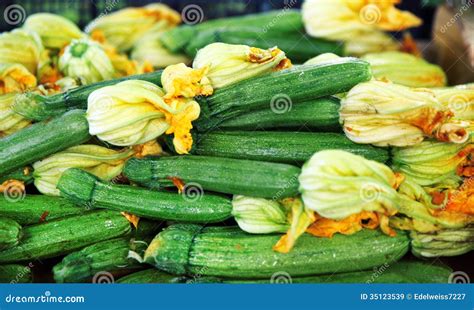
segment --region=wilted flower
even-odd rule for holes
[[[182,63],[181,64],[171,65],[164,69],[161,78],[162,85],[166,93],[165,98],[176,98],[180,97],[191,98],[201,95],[206,96],[212,95],[213,89],[207,76],[208,66],[201,69],[193,69]]]

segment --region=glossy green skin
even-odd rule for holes
[[[385,264],[390,264],[400,259],[409,249],[409,240],[405,232],[398,232],[396,237],[390,237],[377,230],[364,230],[352,235],[336,235],[331,238],[318,238],[305,234],[299,238],[294,248],[288,253],[284,254],[275,252],[272,248],[281,236],[277,235],[253,235],[245,233],[237,227],[208,227],[194,233],[190,243],[189,236],[192,230],[181,227],[163,230],[155,239],[157,246],[152,242],[148,250],[147,262],[160,269],[171,273],[234,278],[242,278],[269,279],[277,272],[285,272],[293,277],[297,277],[364,270]]]
[[[282,277],[280,280],[284,283],[354,283],[392,283],[448,283],[449,276],[453,271],[449,268],[444,266],[433,264],[432,262],[412,261],[400,261],[395,263],[383,265],[370,270],[322,275],[305,277],[292,277],[291,279]],[[217,283],[240,284],[267,284],[278,283],[278,279],[246,279],[237,279],[205,277],[198,279],[197,283]]]
[[[94,243],[129,234],[131,230],[130,224],[127,219],[118,212],[102,210],[56,220],[23,228],[23,235],[22,242],[17,246],[0,252],[0,263],[40,259],[60,256]]]
[[[0,251],[3,251],[7,249],[15,246],[19,243],[22,236],[22,229],[21,225],[14,220],[9,218],[0,217]]]
[[[15,264],[7,264],[5,265],[0,265],[0,283],[32,283],[32,276],[31,269],[27,266]]]
[[[170,51],[175,53],[184,51],[187,45],[195,39],[199,33],[208,30],[218,29],[228,27],[250,27],[260,29],[260,31],[279,33],[298,32],[298,30],[304,31],[304,27],[301,15],[298,10],[286,10],[285,14],[281,14],[280,10],[270,11],[270,12],[233,17],[228,17],[206,21],[195,25],[184,25],[172,29],[164,33],[160,38],[161,43]],[[275,19],[279,19],[276,24]],[[267,26],[271,23],[271,27]]]
[[[46,121],[34,124],[10,135],[0,139],[0,175],[6,174],[10,171],[24,166],[70,147],[83,143],[90,139],[88,124],[84,111],[80,110],[73,110],[59,117]]]
[[[325,64],[299,66],[284,70],[241,81],[216,90],[212,96],[198,99],[201,106],[201,113],[200,118],[192,124],[199,131],[206,131],[216,127],[224,121],[249,112],[267,107],[273,101],[275,106],[278,107],[278,100],[283,101],[286,106],[348,91],[357,84],[372,79],[369,63],[353,58],[342,58]]]
[[[120,211],[125,211],[141,217],[152,219],[203,223],[214,222],[219,222],[231,217],[232,206],[230,199],[216,195],[204,194],[199,198],[195,199],[192,198],[188,199],[183,195],[176,193],[149,190],[144,188],[125,185],[113,185],[99,180],[94,176],[84,171],[77,169],[68,169],[62,176],[57,186],[63,196],[73,202],[78,204]]]
[[[295,103],[289,110],[284,113],[276,113],[268,106],[262,109],[243,114],[225,121],[219,125],[219,129],[244,130],[254,130],[282,128],[305,129],[315,129],[319,131],[324,131],[341,132],[341,127],[339,123],[339,111],[340,105],[338,99],[333,97],[326,97],[303,102]]]
[[[88,85],[77,87],[55,95],[45,96],[33,93],[26,93],[19,96],[14,106],[14,110],[19,114],[29,119],[36,120],[43,120],[60,115],[70,110],[77,109],[86,109],[88,96],[94,91],[103,87],[113,85],[123,81],[134,79],[144,80],[161,86],[161,78],[162,70],[144,74],[143,74],[124,77],[95,83]]]
[[[187,183],[197,183],[205,190],[229,194],[236,194],[257,197],[280,199],[297,195],[298,191],[298,177],[301,168],[285,164],[206,156],[185,156],[161,157],[129,160],[124,169],[124,174],[132,181],[148,187],[173,186],[170,177],[176,177]]]
[[[241,44],[264,49],[268,49],[277,46],[280,50],[284,51],[287,57],[294,63],[303,63],[311,58],[324,53],[333,53],[339,55],[343,55],[343,45],[339,42],[313,38],[297,31],[289,33],[263,32],[258,28],[241,27],[228,27],[217,29],[213,29],[201,32],[190,42],[186,48],[186,54],[191,57],[195,57],[198,50],[209,44],[216,42],[220,42],[230,44]]]
[[[88,282],[99,272],[108,272],[112,274],[127,274],[143,268],[136,260],[127,257],[130,249],[142,256],[147,244],[143,240],[141,244],[131,243],[130,238],[118,238],[97,243],[86,247],[79,251],[71,253],[64,257],[62,261],[53,267],[54,280],[59,283],[65,283]],[[138,248],[133,246],[138,244]]]
[[[14,201],[9,201],[3,198],[0,198],[0,217],[8,217],[15,220],[22,225],[36,224],[45,220],[48,221],[68,216],[82,214],[88,211],[83,208],[80,208],[63,198],[43,195],[26,195],[22,200]]]
[[[153,268],[152,269],[148,269],[136,272],[126,276],[119,279],[116,283],[125,284],[136,284],[157,283],[180,283],[185,281],[183,277],[178,277],[174,275],[168,274],[157,269]]]
[[[315,153],[323,150],[334,149],[343,150],[366,158],[384,163],[389,160],[389,153],[387,149],[375,147],[370,145],[357,144],[351,141],[343,133],[324,133],[259,131],[252,132],[240,131],[216,131],[210,133],[199,135],[192,152],[199,155],[213,156],[264,161],[287,163],[300,166],[306,161]]]

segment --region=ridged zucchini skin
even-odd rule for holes
[[[200,118],[192,125],[200,131],[206,131],[216,127],[222,122],[233,117],[272,105],[284,104],[288,107],[299,102],[307,101],[348,91],[354,86],[362,82],[367,81],[372,77],[369,64],[355,58],[342,58],[332,62],[321,64],[299,66],[249,79],[244,80],[216,90],[212,96],[200,98],[201,112]]]
[[[209,44],[216,42],[220,42],[230,44],[241,44],[266,49],[277,46],[280,50],[284,51],[287,57],[294,63],[302,63],[318,55],[325,53],[333,53],[339,55],[343,55],[343,45],[339,42],[313,38],[296,31],[289,33],[282,33],[270,32],[262,33],[261,29],[245,27],[229,27],[209,30],[200,32],[186,47],[186,54],[191,57],[195,57],[198,50]]]
[[[160,283],[166,283],[170,284],[175,283],[181,283],[185,282],[185,278],[169,274],[161,271],[155,268],[146,269],[147,270],[138,271],[123,277],[119,279],[116,283],[121,284],[137,284]]]
[[[161,78],[162,70],[143,74],[124,77],[100,82],[74,88],[61,93],[49,96],[44,96],[31,92],[18,95],[15,100],[13,107],[16,112],[26,118],[38,121],[44,120],[53,117],[58,116],[70,110],[77,109],[86,109],[88,96],[94,91],[100,88],[107,86],[114,85],[120,82],[133,79],[144,80],[161,86]]]
[[[88,124],[84,111],[80,110],[74,110],[51,120],[34,124],[10,135],[0,139],[0,175],[24,166],[72,146],[78,145],[90,139]]]
[[[42,259],[63,255],[91,244],[117,237],[130,234],[131,230],[130,224],[127,219],[118,212],[103,210],[86,213],[82,215],[73,216],[35,225],[29,226],[23,228],[23,237],[21,243],[16,246],[0,252],[0,263],[4,263],[20,261]]]
[[[273,131],[257,131],[253,132],[239,131],[217,131],[199,135],[192,152],[198,155],[212,156],[264,161],[286,163],[297,165],[301,165],[315,153],[322,150],[335,149],[347,151],[366,158],[384,163],[388,161],[389,157],[389,150],[368,145],[357,144],[351,141],[342,133],[277,132]]]
[[[339,99],[332,97],[325,97],[303,102],[295,103],[290,107],[281,111],[272,109],[270,106],[257,110],[249,112],[223,122],[219,125],[219,129],[230,130],[254,130],[283,128],[291,128],[299,130],[308,129],[322,131],[341,132],[341,127],[339,123],[339,110],[340,106]]]
[[[285,164],[206,156],[192,156],[151,157],[140,159],[132,159],[127,162],[123,173],[130,180],[147,187],[154,188],[174,186],[170,178],[178,178],[186,184],[193,184],[206,190],[228,194],[237,194],[255,197],[271,198],[278,199],[295,196],[298,192],[298,183],[297,179],[301,168]]]
[[[30,283],[33,281],[32,277],[32,273],[30,268],[26,266],[17,264],[8,264],[4,265],[0,265],[0,283]]]
[[[368,269],[385,264],[391,264],[403,257],[409,248],[409,239],[404,232],[399,231],[395,237],[390,237],[377,230],[364,230],[352,235],[336,235],[331,238],[318,238],[305,234],[300,237],[295,247],[288,253],[284,254],[273,251],[272,247],[279,239],[281,235],[253,235],[245,233],[236,227],[203,227],[177,224],[166,229],[158,234],[152,242],[145,253],[145,261],[163,271],[179,275],[183,274],[234,278],[270,279],[276,272],[285,272],[292,277],[296,277],[344,272],[350,272]]]
[[[63,198],[43,195],[26,195],[22,200],[14,201],[9,201],[3,198],[0,198],[0,217],[8,217],[18,222],[19,224],[24,225],[36,224],[44,221],[48,221],[63,217],[82,214],[88,211],[83,208],[79,208],[70,202]]]
[[[64,257],[62,261],[53,267],[54,280],[58,283],[67,283],[90,282],[98,272],[108,272],[115,276],[127,274],[145,268],[134,259],[128,257],[129,251],[134,251],[142,255],[148,244],[142,240],[130,240],[130,238],[118,238],[97,243],[86,247],[76,252],[71,253]]]
[[[356,283],[371,284],[384,283],[391,284],[414,283],[448,283],[449,276],[453,272],[450,268],[430,262],[402,260],[392,264],[388,264],[365,271],[360,271],[303,277],[286,277],[282,274],[280,278],[276,277],[272,279],[239,279],[204,277],[192,282],[193,283],[215,283],[238,284],[268,284],[291,283],[295,284],[302,283]]]
[[[164,33],[160,38],[161,43],[170,51],[175,53],[184,51],[187,45],[200,33],[205,30],[216,29],[232,26],[242,27],[243,26],[256,28],[266,32],[284,33],[293,32],[304,31],[304,26],[301,15],[298,10],[287,10],[282,15],[280,10],[270,11],[271,12],[244,15],[244,16],[229,17],[214,19],[194,25],[184,25],[172,29]],[[275,19],[278,19],[278,23],[274,23]],[[271,24],[271,27],[267,27]]]
[[[2,251],[15,246],[18,245],[22,236],[22,226],[12,219],[8,218],[3,218],[3,216],[0,220],[0,249]]]
[[[202,223],[219,222],[231,217],[232,206],[230,199],[215,195],[207,194],[203,195],[197,199],[188,199],[183,195],[176,193],[158,191],[154,191],[133,186],[123,185],[113,185],[99,180],[93,175],[79,169],[68,169],[63,174],[59,181],[57,186],[62,195],[74,203],[81,205],[120,211],[125,211],[141,217],[152,219],[167,220]]]

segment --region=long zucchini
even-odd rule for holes
[[[58,94],[47,96],[42,95],[32,92],[17,95],[13,107],[16,112],[26,118],[34,120],[44,120],[48,118],[60,115],[70,110],[77,109],[87,109],[87,99],[90,93],[102,87],[113,85],[126,80],[135,79],[148,81],[161,86],[161,75],[162,71],[157,71],[155,72],[130,76],[95,83],[88,85],[77,87]]]
[[[298,10],[286,10],[283,15],[280,10],[276,10],[265,13],[251,14],[243,16],[229,17],[211,20],[194,25],[185,25],[171,29],[163,34],[160,38],[161,43],[171,52],[180,52],[184,50],[188,43],[192,41],[199,33],[205,30],[216,29],[223,27],[236,26],[242,26],[260,29],[263,33],[269,31],[279,33],[297,32],[299,30],[304,31],[304,27],[301,15]]]
[[[78,169],[68,169],[61,177],[57,187],[61,191],[61,195],[65,197],[74,203],[94,207],[128,212],[143,217],[151,219],[174,220],[178,221],[202,223],[215,222],[220,222],[230,217],[232,208],[231,201],[227,198],[215,195],[199,193],[195,193],[202,196],[193,197],[177,194],[177,193],[154,191],[132,186],[124,185],[113,185],[99,180],[93,175]]]
[[[289,109],[292,104],[349,91],[353,86],[372,78],[369,63],[353,58],[341,58],[330,62],[321,64],[300,66],[245,80],[216,90],[212,96],[200,98],[201,112],[200,118],[193,125],[200,131],[212,129],[224,121],[233,117],[269,106],[281,107],[282,105]]]
[[[359,271],[368,269],[385,264],[391,264],[403,257],[409,248],[409,240],[405,232],[397,232],[396,237],[390,237],[377,230],[364,230],[352,235],[336,235],[331,238],[319,238],[304,234],[291,252],[284,254],[273,252],[272,247],[279,239],[280,235],[253,235],[247,234],[235,227],[204,227],[197,225],[175,224],[159,233],[151,243],[144,255],[145,261],[161,270],[174,274],[183,275],[194,275],[239,278],[269,279],[278,272],[284,272],[292,277]]]
[[[16,246],[0,252],[0,263],[4,263],[48,258],[63,255],[91,244],[101,241],[125,235],[131,233],[131,229],[129,221],[119,213],[110,211],[102,210],[60,219],[40,224],[29,226],[23,228],[23,237],[21,243]]]
[[[384,264],[370,270],[320,275],[304,277],[292,277],[284,273],[276,273],[272,278],[266,279],[237,279],[204,277],[193,280],[193,278],[187,282],[198,283],[215,283],[240,284],[284,284],[313,283],[361,283],[365,284],[378,283],[387,283],[391,284],[400,283],[447,283],[452,270],[448,267],[430,262],[404,260],[391,264]]]
[[[318,55],[325,53],[331,53],[339,55],[343,55],[343,44],[335,41],[329,41],[322,39],[312,38],[297,31],[286,33],[267,32],[263,34],[260,29],[241,27],[231,27],[215,29],[200,32],[186,47],[186,54],[191,57],[195,57],[198,50],[209,44],[216,42],[220,42],[230,44],[242,44],[265,49],[277,46],[280,50],[284,51],[287,57],[294,63],[302,63]]]
[[[0,250],[4,250],[15,246],[19,243],[22,236],[22,227],[15,221],[9,218],[0,218]]]
[[[155,188],[174,186],[173,180],[177,179],[203,189],[228,194],[238,194],[247,196],[279,199],[298,195],[298,183],[297,179],[301,168],[285,164],[205,156],[174,156],[172,157],[160,157],[128,160],[124,169],[124,173],[129,180],[148,187]]]
[[[250,132],[240,131],[217,131],[199,135],[192,152],[199,155],[213,156],[265,161],[280,162],[301,165],[315,153],[322,150],[333,149],[337,149],[346,151],[363,156],[368,159],[375,160],[383,163],[389,160],[389,154],[388,150],[368,145],[357,144],[349,140],[344,134],[334,133],[283,132],[263,131]]]
[[[91,282],[100,282],[100,276],[99,272],[107,272],[105,281],[113,281],[116,276],[127,274],[145,268],[138,261],[129,257],[129,251],[133,251],[142,256],[148,244],[142,240],[136,240],[128,238],[119,238],[110,240],[99,242],[86,247],[79,251],[71,253],[64,257],[62,261],[53,267],[54,280],[59,283]]]
[[[34,224],[68,216],[83,214],[88,211],[83,208],[79,208],[65,199],[64,198],[41,195],[26,195],[22,200],[14,201],[10,201],[0,198],[0,216],[10,218],[18,222],[19,224],[24,225]]]
[[[0,283],[31,283],[33,279],[32,278],[32,274],[30,266],[26,266],[17,264],[8,264],[4,265],[0,265]]]
[[[0,175],[4,175],[10,171],[17,169],[41,159],[47,156],[72,146],[78,145],[86,141],[90,138],[88,124],[84,111],[80,110],[73,110],[55,119],[34,124],[0,140]]]
[[[312,129],[320,131],[325,131],[340,132],[341,128],[339,121],[339,107],[340,109],[339,99],[332,97],[324,97],[295,104],[285,107],[284,105],[280,111],[277,106],[272,108],[270,105],[264,108],[246,113],[230,119],[223,122],[219,125],[219,129],[246,130],[258,130],[274,128],[290,128],[299,130]]]

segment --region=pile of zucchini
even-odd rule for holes
[[[450,229],[433,233],[432,228],[413,221],[414,217],[431,220],[435,214],[414,208],[427,201],[417,186],[407,183],[397,192],[399,186],[387,165],[391,165],[393,158],[390,148],[357,143],[348,138],[342,127],[339,112],[346,93],[358,86],[373,80],[370,63],[360,59],[347,57],[319,63],[289,67],[287,59],[264,70],[252,60],[240,70],[256,70],[250,76],[203,94],[203,90],[213,78],[220,77],[212,67],[196,68],[168,66],[165,70],[96,82],[52,94],[31,90],[18,93],[11,110],[32,122],[28,126],[0,138],[0,187],[3,193],[0,199],[0,282],[19,283],[30,282],[213,283],[408,283],[447,282],[451,272],[449,268],[407,256],[411,249],[416,256],[460,255],[473,249],[472,218],[467,218],[465,228],[453,224]],[[394,206],[386,199],[378,205],[367,203],[369,209],[380,217],[380,226],[338,233],[330,238],[318,236],[293,225],[300,220],[322,215],[304,208],[283,208],[284,201],[299,201],[303,194],[302,175],[312,177],[308,162],[315,154],[336,149],[336,154],[349,154],[364,164],[347,173],[344,169],[355,165],[345,161],[316,181],[316,187],[328,180],[345,182],[341,175],[356,183],[365,168],[379,179],[387,178],[393,181],[384,194],[394,198]],[[285,55],[299,63],[324,52],[342,53],[339,44],[316,39],[296,40],[299,35],[285,29],[303,28],[299,12],[289,11],[274,29],[258,36],[261,26],[275,19],[275,13],[212,21],[193,26],[183,26],[167,31],[160,41],[171,51],[182,52],[194,57],[199,50],[214,42],[270,48],[276,43],[283,50],[295,41],[302,42]],[[110,143],[92,132],[91,120],[95,117],[91,102],[104,93],[113,102],[107,113],[121,114],[103,127],[112,128],[107,134],[113,138],[122,134],[120,124],[129,114],[117,112],[121,105],[146,104],[160,119],[151,117],[149,123],[124,123],[122,127],[134,132],[142,127],[160,133],[140,144]],[[282,229],[268,233],[248,233],[238,222],[234,198],[243,196],[268,203],[277,209],[261,209],[254,218],[255,222],[266,216],[278,219]],[[297,241],[287,253],[273,249],[282,239],[282,232],[297,234]],[[41,181],[48,182],[55,190],[43,195],[36,184]],[[88,145],[101,150],[99,154],[91,154],[76,147]],[[199,117],[193,119],[185,112],[197,105]],[[170,96],[180,86],[190,95]],[[328,196],[344,187],[330,186],[324,194]],[[182,142],[192,142],[192,147],[183,154]],[[415,202],[404,209],[399,206],[410,199]],[[196,79],[184,86],[171,79],[177,77],[179,82]],[[400,212],[379,211],[398,207]],[[464,139],[466,150],[473,143]],[[282,52],[276,48],[261,53]],[[232,28],[243,23],[249,28]],[[463,249],[456,252],[453,244]]]

